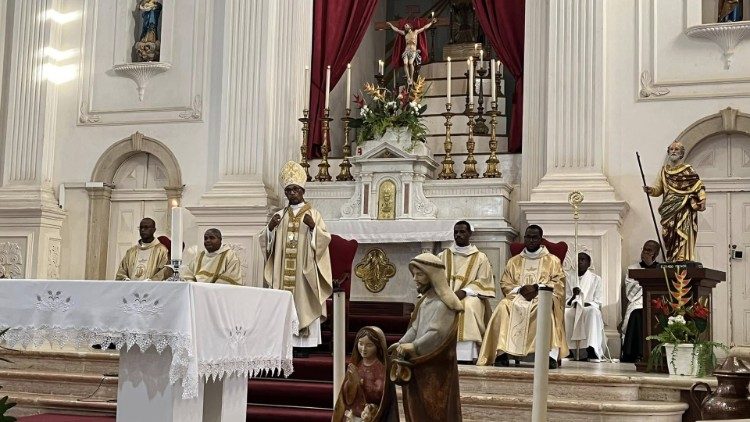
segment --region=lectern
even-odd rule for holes
[[[656,319],[651,306],[652,299],[669,295],[668,285],[671,289],[671,282],[674,278],[675,273],[686,269],[682,266],[678,268],[671,267],[648,269],[632,269],[628,271],[629,277],[638,281],[643,290],[643,310],[644,322],[642,335],[644,339],[648,336],[658,334],[661,330]],[[690,280],[691,292],[691,302],[703,297],[708,297],[708,308],[711,309],[713,288],[720,282],[726,280],[726,273],[714,269],[698,267],[687,267],[687,275]],[[654,340],[643,340],[643,361],[636,363],[636,370],[645,372],[651,349],[657,344]],[[711,324],[713,315],[709,314],[708,330],[703,334],[707,340],[712,340]],[[663,372],[666,372],[666,360],[661,366]]]

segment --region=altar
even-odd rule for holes
[[[87,352],[94,345],[114,345],[120,351],[117,400],[117,419],[125,421],[244,421],[246,417],[247,378],[266,373],[289,375],[292,371],[292,334],[297,332],[298,322],[291,293],[284,291],[202,283],[18,280],[3,281],[3,294],[0,298],[0,331],[9,328],[2,338],[6,347],[29,349],[48,344],[62,348],[66,346]]]

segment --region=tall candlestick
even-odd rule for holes
[[[479,67],[482,68],[483,68],[483,64],[484,52],[483,50],[480,50],[479,55]]]
[[[171,217],[171,234],[172,238],[171,241],[172,245],[171,250],[171,261],[182,260],[183,226],[182,211],[182,207],[177,206],[176,200],[171,204],[173,205]]]
[[[451,102],[451,65],[452,67],[451,58],[447,57],[447,103],[450,104]]]
[[[351,97],[351,63],[347,64],[346,77],[346,95],[345,108],[348,109],[350,108],[349,103],[350,105]]]
[[[474,94],[474,84],[473,57],[471,57],[467,60],[468,70],[468,74],[469,78],[468,80],[469,100],[469,104],[471,105],[473,104]]]
[[[382,75],[384,74],[384,62],[383,60],[379,60],[378,62],[378,66],[379,74]]]
[[[326,70],[326,74],[325,97],[325,108],[328,109],[329,107],[330,87],[330,75],[331,69],[330,65],[328,65]]]
[[[307,110],[309,108],[310,94],[310,70],[309,66],[305,66],[304,75],[304,84],[303,82],[304,90],[304,99],[303,110]]]
[[[496,60],[492,58],[491,63],[491,78],[490,82],[491,88],[491,99],[494,103],[496,100]]]

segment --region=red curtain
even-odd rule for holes
[[[487,38],[507,70],[515,77],[515,89],[512,101],[513,106],[509,134],[509,152],[521,152],[522,140],[523,92],[523,66],[525,11],[525,0],[473,0],[475,11],[479,22]]]
[[[403,62],[401,55],[405,48],[405,40],[403,36],[397,35],[393,47],[391,59],[391,67],[397,69],[403,66]],[[427,44],[426,31],[422,31],[417,38],[417,47],[420,52],[421,61],[422,65],[428,63],[429,57]],[[423,18],[413,18],[409,19],[400,19],[396,27],[402,30],[407,23],[415,30],[421,28],[429,23],[431,19]]]
[[[331,65],[331,79],[330,84],[331,90],[341,78],[345,72],[347,64],[352,60],[366,32],[370,27],[370,22],[378,0],[314,0],[313,29],[313,36],[309,114],[310,128],[307,157],[320,156],[320,146],[322,142],[320,117],[322,117],[325,103],[325,75],[327,66]]]

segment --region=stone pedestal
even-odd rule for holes
[[[664,269],[633,269],[628,271],[628,276],[638,281],[643,290],[643,313],[644,327],[643,338],[657,334],[661,331],[659,327],[651,306],[651,300],[656,298],[669,296],[668,286],[671,286],[671,280],[674,280],[675,270],[671,268],[666,268],[666,280]],[[708,268],[687,268],[687,276],[690,280],[691,292],[690,301],[696,301],[702,297],[707,297],[709,301],[707,307],[711,310],[712,291],[719,282],[726,280],[726,273]],[[645,371],[651,350],[658,343],[652,340],[643,342],[643,358],[641,362],[636,364],[637,370]],[[709,315],[708,330],[704,333],[706,340],[711,340],[712,315]],[[666,360],[662,366],[664,372],[666,372]]]

